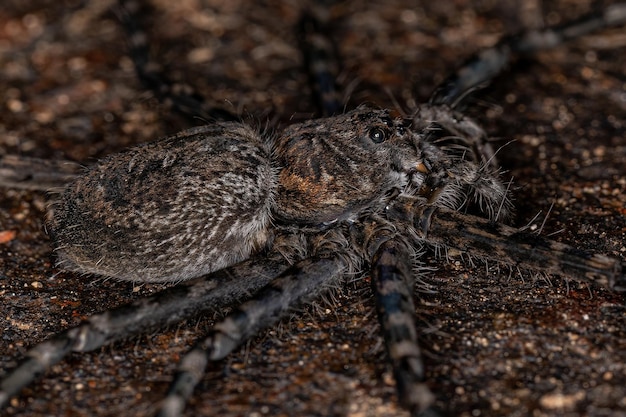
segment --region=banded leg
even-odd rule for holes
[[[26,359],[0,382],[0,409],[4,407],[10,398],[52,366],[60,361],[72,351],[77,352],[91,351],[111,342],[122,339],[159,327],[164,327],[208,311],[219,311],[223,308],[248,297],[269,282],[286,268],[282,257],[276,256],[269,259],[254,258],[194,280],[188,281],[160,292],[148,298],[142,299],[107,312],[93,316],[83,323],[33,347],[26,354]]]
[[[194,122],[201,120],[238,121],[240,118],[224,109],[214,108],[206,108],[203,97],[196,93],[191,86],[174,83],[163,74],[153,69],[156,65],[151,64],[147,34],[138,25],[142,7],[141,2],[137,0],[119,0],[118,14],[119,19],[127,34],[129,49],[129,55],[133,61],[137,76],[146,88],[154,92],[161,101],[170,103],[175,110],[188,117]]]
[[[400,198],[387,209],[387,218],[397,224],[404,224],[408,230],[415,230],[420,238],[432,245],[437,245],[447,248],[453,248],[481,259],[492,260],[505,265],[526,270],[540,271],[548,274],[557,275],[604,286],[615,291],[626,291],[626,264],[623,260],[574,248],[563,243],[551,241],[540,236],[480,217],[463,214],[453,210],[426,205],[417,198]]]
[[[405,243],[395,238],[382,243],[373,257],[371,272],[372,284],[375,296],[379,318],[397,386],[399,402],[415,416],[420,415],[438,415],[431,406],[434,401],[434,396],[424,381],[424,370],[422,357],[417,339],[415,308],[413,301],[413,276],[411,255]]]
[[[216,324],[207,337],[201,341],[183,357],[179,365],[179,369],[161,406],[160,416],[172,417],[181,415],[187,400],[203,376],[208,362],[222,359],[247,340],[262,330],[272,326],[294,308],[317,297],[321,292],[340,279],[347,266],[340,256],[330,258],[311,258],[301,261],[287,270],[263,289],[252,299],[243,304],[221,322]]]
[[[84,171],[83,166],[74,162],[59,160],[50,160],[13,155],[0,156],[0,186],[12,188],[47,191],[59,191],[66,185]]]
[[[503,264],[518,268],[543,272],[601,285],[616,291],[626,291],[626,262],[604,255],[581,250],[562,243],[549,240],[537,235],[478,217],[462,215],[455,211],[438,208],[434,214],[424,224],[429,243],[455,248],[483,259],[492,259]]]
[[[457,71],[438,86],[430,97],[429,103],[447,105],[453,108],[457,107],[468,94],[477,89],[482,87],[504,71],[510,64],[513,55],[528,55],[541,50],[553,48],[565,42],[595,31],[626,23],[626,4],[617,4],[608,7],[602,12],[589,14],[577,20],[555,27],[525,32],[520,34],[503,38],[495,46],[482,50],[465,62]]]
[[[315,100],[323,117],[341,113],[343,109],[336,81],[339,70],[339,62],[337,48],[333,41],[327,36],[324,19],[317,17],[327,11],[320,6],[302,16],[299,29],[300,39],[300,46],[304,56],[304,60],[306,69],[314,95]]]

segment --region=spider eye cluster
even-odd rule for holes
[[[377,143],[381,143],[387,140],[389,135],[386,131],[379,127],[373,127],[369,129],[368,135],[372,142]]]
[[[404,136],[406,133],[406,125],[393,120],[389,116],[384,116],[374,125],[369,127],[367,133],[369,138],[373,143],[378,144],[386,141],[395,134],[395,135],[400,136]]]
[[[392,133],[395,129],[396,134],[403,135],[404,133],[404,126],[397,126],[389,116],[385,116],[381,118],[382,124],[370,127],[368,131],[368,135],[371,141],[375,143],[380,143],[384,142],[391,137]]]

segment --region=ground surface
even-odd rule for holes
[[[439,292],[428,296],[419,308],[429,381],[440,407],[451,415],[472,416],[626,416],[626,313],[623,296],[553,277],[510,276],[506,268],[488,270],[478,261],[473,267],[432,260]],[[479,96],[471,113],[505,146],[498,154],[506,175],[515,178],[516,226],[532,221],[538,227],[553,204],[542,233],[577,247],[624,258],[626,254],[626,28],[595,34],[520,63]],[[125,39],[106,2],[90,1],[84,9],[77,1],[7,0],[0,11],[0,152],[88,162],[129,145],[179,130],[186,123],[143,91],[125,54]],[[367,283],[349,284],[334,305],[309,309],[259,338],[214,367],[194,395],[186,416],[395,416],[404,413],[398,408]],[[352,85],[350,105],[367,102],[386,107],[426,98],[434,86],[472,51],[493,44],[503,32],[571,19],[590,9],[587,1],[529,2],[521,10],[514,1],[398,2],[347,2],[333,11],[337,19],[333,31],[343,58],[343,85]],[[258,116],[260,120],[310,117],[312,106],[293,29],[300,14],[300,2],[194,1],[158,2],[149,18],[155,53],[170,75],[197,87],[214,105]],[[27,347],[77,323],[89,315],[159,289],[155,285],[136,288],[129,284],[82,277],[55,269],[51,245],[43,227],[46,195],[2,188],[0,198],[0,326],[0,376],[15,365]],[[179,355],[213,322],[211,316],[65,360],[24,391],[4,413],[11,416],[79,416],[146,415],[165,390]]]

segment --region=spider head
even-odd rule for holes
[[[387,110],[378,110],[362,106],[342,115],[314,120],[289,127],[276,138],[275,155],[280,165],[279,183],[275,210],[277,219],[285,221],[316,225],[323,225],[356,217],[361,210],[375,208],[383,204],[392,190],[405,188],[415,174],[423,175],[427,170],[421,158],[417,137],[401,119],[393,119]]]

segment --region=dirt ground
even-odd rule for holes
[[[626,416],[626,312],[624,296],[600,288],[535,273],[513,274],[504,266],[450,262],[430,257],[428,263],[439,268],[427,278],[437,284],[437,292],[427,295],[418,308],[429,383],[437,398],[437,407],[452,416]],[[469,111],[503,147],[498,154],[506,178],[513,177],[512,195],[517,209],[512,225],[541,227],[548,212],[542,234],[575,247],[625,259],[626,250],[626,31],[624,27],[595,34],[519,62],[475,99]],[[4,0],[0,13],[0,153],[89,162],[130,145],[171,133],[190,125],[146,92],[135,77],[122,31],[107,1]],[[399,407],[366,280],[348,284],[332,303],[307,308],[211,368],[185,411],[187,416],[404,416]],[[540,2],[489,1],[411,2],[392,0],[384,2],[349,1],[333,8],[332,36],[337,39],[342,59],[342,84],[350,87],[348,106],[369,102],[387,108],[427,99],[433,87],[474,51],[493,44],[502,34],[572,19],[603,3],[580,0]],[[154,11],[146,19],[155,57],[171,77],[195,86],[212,105],[266,120],[303,120],[314,112],[294,29],[303,7],[299,1],[154,0]],[[44,193],[0,189],[0,376],[14,367],[28,347],[96,313],[159,290],[157,285],[140,286],[58,271],[44,225],[47,197]],[[71,355],[22,392],[3,413],[8,416],[147,416],[166,389],[178,358],[215,319],[206,317],[87,353]]]

